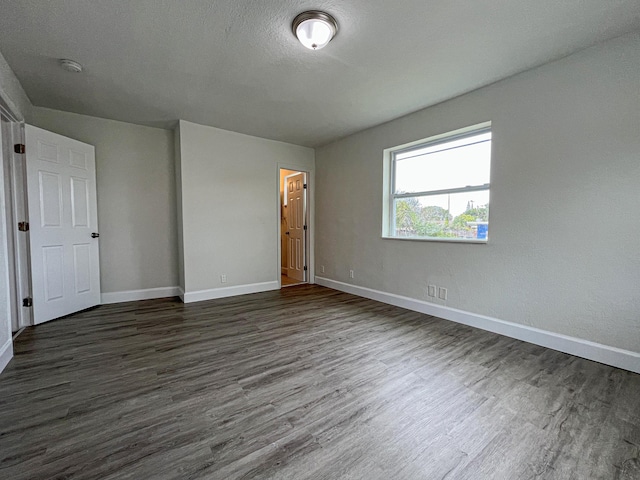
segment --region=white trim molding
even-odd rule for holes
[[[181,298],[184,303],[190,303],[207,300],[223,298],[240,295],[276,290],[280,290],[280,285],[278,281],[269,281],[271,282],[266,282],[242,285],[219,288],[182,293]]]
[[[11,337],[0,349],[0,373],[3,371],[13,357],[13,343]]]
[[[497,319],[490,317],[431,303],[407,297],[350,284],[322,277],[316,277],[316,283],[326,287],[363,297],[470,326],[552,349],[640,374],[640,353],[621,349],[582,339]]]
[[[133,301],[179,296],[180,292],[179,287],[176,286],[172,287],[163,287],[146,289],[101,293],[101,300],[102,304],[109,304]]]

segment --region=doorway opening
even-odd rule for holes
[[[17,121],[2,107],[0,111],[0,141],[1,145],[0,168],[2,185],[0,203],[2,214],[0,226],[6,233],[0,232],[2,255],[7,259],[8,299],[0,295],[0,310],[6,302],[12,333],[18,332],[25,327],[45,322],[100,304],[99,253],[97,240],[97,210],[94,147],[72,139]]]
[[[309,251],[308,220],[308,172],[280,168],[280,235],[281,257],[281,288],[309,282],[308,259]]]

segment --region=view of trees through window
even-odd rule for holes
[[[455,216],[448,209],[438,205],[429,205],[423,206],[418,198],[410,197],[396,200],[396,235],[406,237],[466,238],[478,238],[478,224],[481,232],[480,238],[483,238],[483,224],[488,224],[489,204],[476,205],[472,200],[468,201],[466,209],[461,213]]]
[[[393,183],[392,190],[391,235],[397,237],[486,240],[488,237],[491,150],[491,132],[487,127],[464,134],[456,134],[433,141],[427,141],[407,149],[400,149],[392,154]]]

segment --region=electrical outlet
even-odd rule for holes
[[[354,277],[354,270],[349,270],[349,276],[352,280]]]
[[[430,297],[436,297],[436,288],[438,288],[434,285],[428,285],[427,291],[427,295]]]
[[[325,273],[325,266],[323,265],[322,264],[320,268],[321,272],[321,273]]]
[[[221,283],[225,283],[227,282],[227,278],[226,274],[221,274],[220,277],[220,281]]]
[[[442,300],[447,300],[447,289],[442,287],[439,287],[438,290],[438,298],[440,298]]]

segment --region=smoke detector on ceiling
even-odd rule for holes
[[[82,72],[83,68],[81,64],[75,61],[68,59],[60,59],[60,64],[62,68],[70,72],[77,73],[78,73]]]

